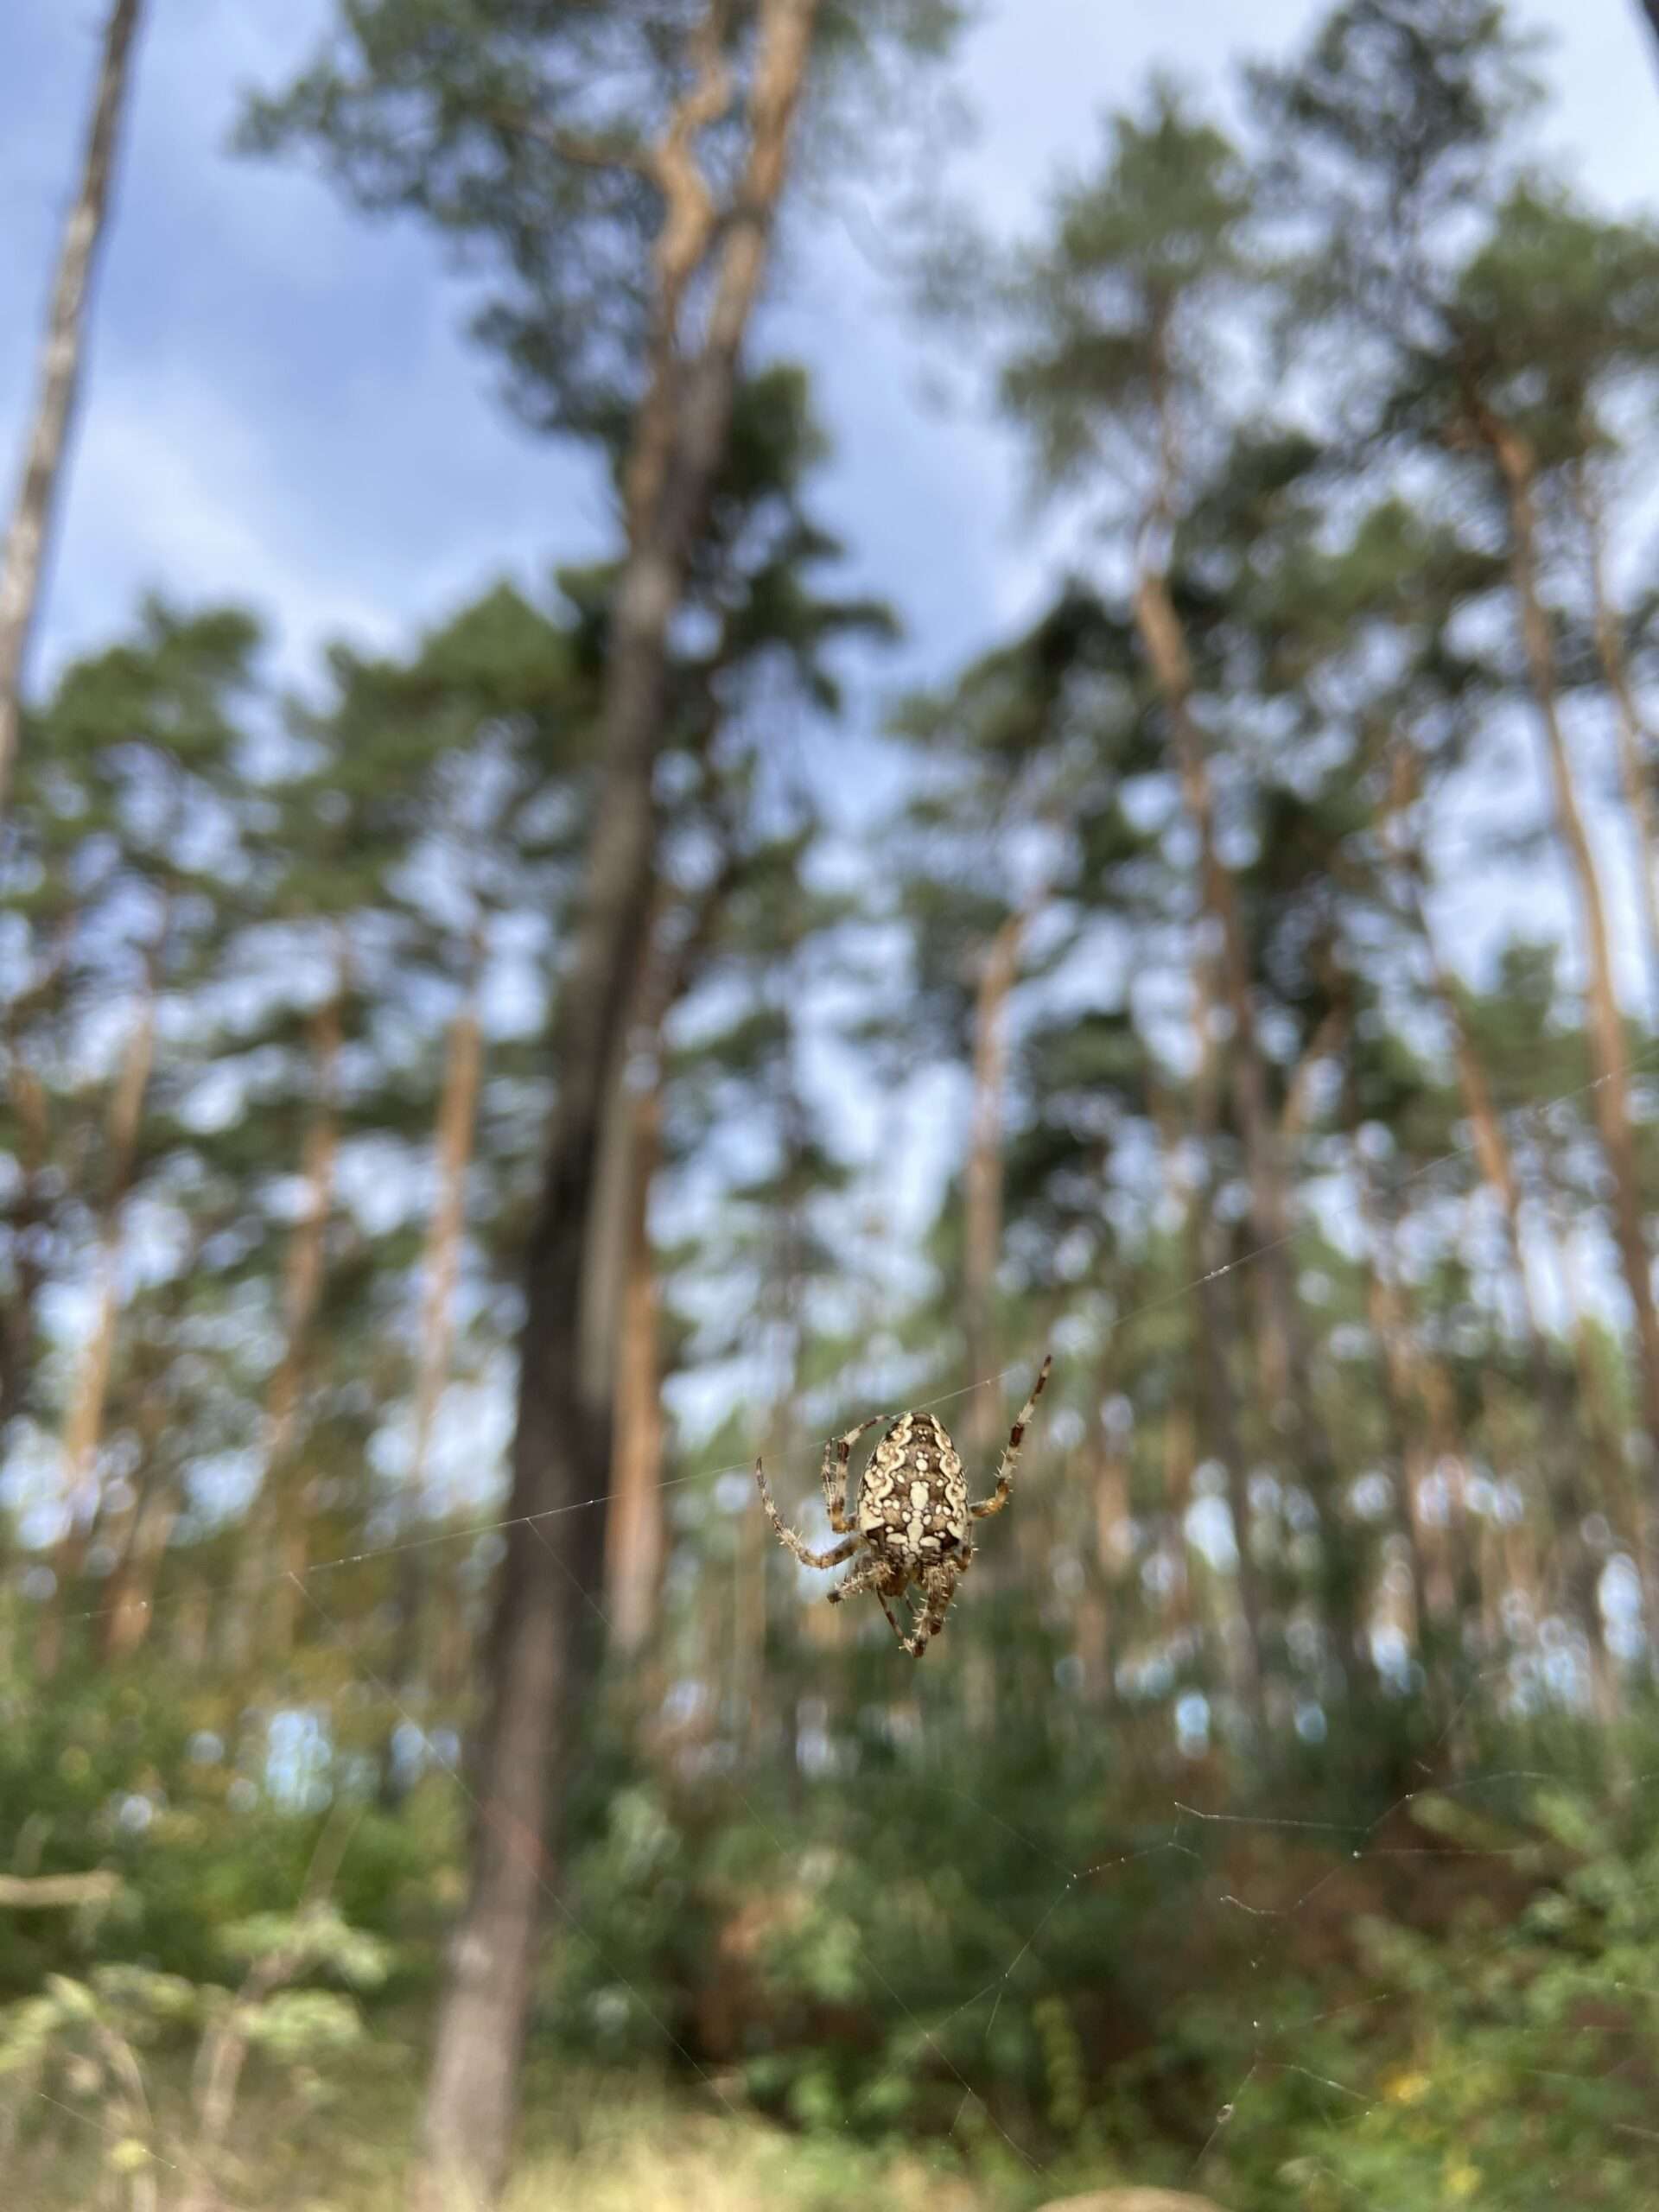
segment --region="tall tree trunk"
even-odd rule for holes
[[[972,1114],[969,1145],[963,1180],[963,1326],[969,1383],[974,1386],[967,1426],[969,1439],[982,1462],[995,1446],[1001,1406],[1001,1392],[993,1375],[997,1358],[994,1312],[995,1276],[1001,1253],[1004,1181],[1003,1148],[1007,1057],[1006,1013],[1032,916],[1027,907],[1007,915],[991,939],[982,961],[976,994],[972,1039]]]
[[[120,1306],[121,1213],[132,1179],[144,1103],[154,1060],[157,952],[149,958],[143,991],[111,1094],[106,1126],[105,1183],[100,1210],[93,1320],[74,1370],[62,1437],[62,1484],[69,1520],[54,1553],[55,1585],[51,1603],[42,1610],[36,1656],[39,1673],[49,1678],[60,1657],[66,1587],[79,1572],[98,1508],[97,1471]]]
[[[1558,832],[1567,849],[1577,887],[1586,944],[1591,1039],[1598,1079],[1592,1096],[1599,1132],[1613,1186],[1613,1227],[1621,1267],[1635,1315],[1637,1362],[1645,1425],[1653,1449],[1659,1452],[1659,1313],[1656,1313],[1636,1147],[1630,1118],[1628,1059],[1599,871],[1580,810],[1560,716],[1554,642],[1539,589],[1535,514],[1535,463],[1528,442],[1484,410],[1478,422],[1503,476],[1511,527],[1511,570],[1528,667],[1554,791]]]
[[[661,1156],[662,1077],[658,1061],[647,1086],[628,1100],[630,1180],[625,1269],[617,1351],[614,1440],[606,1537],[606,1611],[614,1650],[625,1661],[639,1656],[655,1637],[666,1548],[662,1484],[665,1436],[662,1400],[659,1298],[656,1259],[650,1233],[650,1200]]]
[[[85,316],[91,277],[103,230],[140,0],[116,0],[107,22],[96,97],[77,194],[60,250],[40,372],[40,387],[23,473],[0,562],[0,817],[4,813],[18,741],[24,661],[36,605],[67,432],[81,368]]]
[[[963,1293],[964,1349],[971,1393],[966,1410],[966,1440],[973,1463],[988,1468],[1002,1440],[999,1433],[1001,1408],[995,1313],[995,1277],[1001,1254],[1005,1185],[1003,1147],[1007,1065],[1007,1002],[1015,982],[1032,911],[1025,907],[1006,917],[984,950],[976,989],[971,1054],[972,1107],[969,1149],[964,1168]],[[989,1646],[982,1642],[963,1655],[961,1680],[970,1725],[975,1732],[987,1737],[995,1731],[999,1691],[1007,1686]],[[1006,1574],[1003,1547],[981,1553],[977,1576],[983,1600],[992,1600]]]
[[[302,1575],[307,1563],[306,1500],[295,1492],[295,1463],[301,1438],[301,1408],[313,1349],[314,1325],[325,1280],[327,1231],[334,1209],[339,1140],[337,1089],[348,977],[344,942],[336,942],[334,988],[311,1016],[310,1033],[313,1108],[302,1162],[303,1206],[287,1243],[282,1300],[283,1349],[267,1389],[261,1477],[246,1516],[235,1604],[225,1623],[232,1664],[246,1663],[263,1618],[273,1651],[284,1656],[292,1644],[297,1613],[297,1592],[288,1574]],[[267,1602],[261,1606],[257,1586],[270,1576],[275,1561],[288,1572],[270,1582]]]
[[[1406,910],[1423,948],[1432,988],[1447,1021],[1459,1087],[1482,1178],[1498,1196],[1527,1343],[1533,1398],[1543,1430],[1548,1495],[1540,1503],[1554,1518],[1556,1541],[1552,1548],[1589,1638],[1592,1681],[1599,1701],[1605,1702],[1616,1675],[1596,1598],[1600,1569],[1583,1535],[1594,1500],[1595,1486],[1585,1469],[1597,1459],[1613,1471],[1605,1501],[1614,1521],[1626,1516],[1621,1450],[1616,1438],[1591,1437],[1601,1448],[1587,1454],[1573,1423],[1561,1374],[1541,1324],[1522,1227],[1521,1181],[1454,980],[1440,952],[1424,894],[1422,857],[1395,836]],[[1414,797],[1415,764],[1404,748],[1396,758],[1396,798]],[[1598,622],[1605,605],[1597,581]],[[1569,1305],[1577,1307],[1569,1282]]]
[[[605,1521],[605,1616],[613,1649],[624,1660],[638,1656],[655,1637],[667,1547],[663,1490],[666,1428],[663,1411],[659,1285],[650,1230],[651,1201],[662,1160],[665,1034],[670,1016],[694,983],[743,865],[736,847],[728,846],[715,873],[682,915],[678,937],[671,947],[663,941],[664,901],[655,902],[649,956],[642,963],[632,1000],[633,1050],[625,1057],[649,1071],[641,1082],[620,1086],[615,1117],[616,1144],[607,1154],[599,1204],[603,1217],[616,1210],[615,1261],[620,1272],[613,1291],[618,1311],[609,1498]]]
[[[1412,1567],[1414,1618],[1420,1652],[1426,1652],[1433,1630],[1445,1628],[1456,1616],[1457,1589],[1446,1529],[1433,1527],[1425,1514],[1424,1490],[1442,1440],[1432,1434],[1427,1402],[1433,1391],[1421,1374],[1421,1358],[1399,1271],[1391,1225],[1385,1224],[1363,1162],[1355,1166],[1372,1251],[1366,1269],[1370,1320],[1382,1351],[1381,1376],[1383,1399],[1395,1437],[1400,1462],[1403,1529]]]
[[[26,1022],[35,1007],[54,1004],[70,958],[80,918],[73,911],[59,924],[45,963],[26,988],[9,999],[4,1013],[5,1092],[17,1129],[15,1187],[6,1214],[6,1246],[12,1282],[10,1294],[0,1301],[0,1440],[10,1421],[24,1408],[35,1374],[34,1344],[39,1295],[44,1274],[41,1231],[50,1212],[47,1173],[51,1151],[51,1110],[45,1086],[21,1046]]]
[[[490,1705],[473,1764],[478,1803],[469,1896],[448,1955],[424,2123],[429,2202],[464,2192],[493,2197],[505,2178],[515,2121],[555,1792],[575,1732],[582,1596],[597,1586],[603,1526],[595,1511],[569,1510],[604,1488],[610,1464],[612,1315],[592,1311],[595,1202],[606,1105],[616,1098],[618,1031],[648,926],[655,861],[653,772],[663,736],[672,621],[684,594],[687,558],[723,460],[741,351],[762,276],[816,22],[817,0],[763,0],[753,62],[743,178],[721,226],[679,111],[668,135],[690,175],[683,190],[665,167],[666,211],[654,267],[659,314],[713,254],[712,295],[696,354],[685,367],[658,353],[630,454],[629,543],[619,582],[607,658],[598,791],[573,957],[559,995],[553,1045],[557,1087],[543,1196],[530,1246],[509,1513],[559,1517],[510,1531],[487,1649]],[[707,99],[722,73],[716,7],[715,50],[686,100]]]
[[[1226,1353],[1236,1332],[1225,1290],[1225,1235],[1211,1207],[1214,1163],[1221,1124],[1221,1058],[1216,1025],[1218,1001],[1216,960],[1201,952],[1193,967],[1193,1029],[1198,1057],[1191,1091],[1192,1132],[1204,1165],[1201,1176],[1186,1180],[1178,1197],[1185,1211],[1198,1313],[1198,1351],[1209,1452],[1224,1467],[1237,1558],[1235,1573],[1239,1619],[1234,1666],[1235,1688],[1243,1710],[1262,1739],[1267,1728],[1262,1580],[1255,1557],[1249,1468],[1238,1424],[1233,1379]],[[1179,1131],[1173,1128],[1165,1136],[1170,1159],[1179,1156]]]
[[[413,1537],[423,1516],[434,1427],[448,1375],[454,1334],[454,1303],[465,1227],[466,1183],[473,1159],[481,1062],[480,999],[485,947],[481,926],[474,935],[464,997],[450,1027],[435,1128],[437,1190],[423,1256],[423,1290],[416,1365],[414,1427],[400,1518],[406,1547],[398,1555],[391,1679],[402,1692],[407,1690],[419,1667],[428,1586],[428,1554]],[[394,1788],[395,1763],[389,1755],[382,1769],[388,1788]]]
[[[1233,1111],[1243,1147],[1250,1202],[1251,1262],[1261,1321],[1261,1359],[1268,1433],[1287,1442],[1319,1516],[1330,1629],[1339,1669],[1346,1672],[1357,1629],[1356,1563],[1341,1523],[1337,1471],[1311,1403],[1307,1363],[1301,1345],[1291,1264],[1292,1211],[1280,1131],[1274,1121],[1255,1019],[1249,955],[1235,881],[1219,855],[1207,741],[1192,708],[1192,671],[1179,618],[1161,568],[1143,556],[1135,587],[1133,616],[1171,727],[1184,805],[1198,842],[1200,905],[1217,937],[1220,994],[1232,1027],[1226,1052]]]
[[[1587,461],[1576,468],[1573,481],[1575,501],[1585,528],[1597,652],[1613,709],[1621,782],[1635,847],[1637,883],[1647,944],[1649,990],[1653,1004],[1659,1006],[1659,821],[1649,786],[1646,753],[1653,747],[1653,734],[1643,725],[1635,695],[1619,623],[1607,589],[1604,525]]]
[[[1640,4],[1656,38],[1659,40],[1659,0],[1640,0]]]

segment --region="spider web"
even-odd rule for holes
[[[909,2031],[906,2050],[861,2081],[857,2107],[829,2124],[852,2140],[887,2090],[922,2063],[951,2091],[955,2116],[923,2158],[940,2190],[963,2171],[956,2152],[995,2147],[1033,2201],[1126,2177],[1103,2150],[1092,2176],[1039,2120],[1007,2113],[994,2047],[1005,2005],[1033,2010],[1067,1989],[1063,1955],[1078,1916],[1122,1893],[1133,1915],[1144,1878],[1177,1872],[1192,1945],[1227,1962],[1210,2040],[1237,2058],[1230,2089],[1188,2133],[1190,2153],[1163,2161],[1165,2183],[1212,2193],[1220,2206],[1262,2202],[1259,2182],[1234,2177],[1232,2150],[1260,2111],[1267,2125],[1283,2120],[1287,2082],[1301,2092],[1295,2142],[1275,2203],[1409,2212],[1414,2205],[1659,2202],[1659,2131],[1628,2118],[1659,2020],[1659,1987],[1630,1974],[1563,1968],[1586,2011],[1565,2030],[1573,2067],[1510,2064],[1515,2077],[1536,2081],[1541,2103],[1585,2094],[1609,2107],[1595,2121],[1628,2154],[1621,2172],[1641,2198],[1585,2193],[1585,2177],[1540,2165],[1523,2195],[1491,2193],[1473,2141],[1462,2150],[1441,2107],[1457,2053],[1403,2055],[1382,2072],[1362,2049],[1346,2079],[1330,2054],[1355,2026],[1389,2022],[1422,1994],[1421,1951],[1345,1949],[1333,1993],[1287,1994],[1287,1963],[1304,1944],[1313,1957],[1375,1899],[1378,1873],[1405,1859],[1440,1863],[1465,1902],[1507,1867],[1522,1878],[1485,1933],[1458,1939],[1458,1971],[1491,1982],[1493,2013],[1523,2031],[1530,1992],[1539,1985],[1540,1905],[1555,1898],[1561,1862],[1532,1820],[1530,1800],[1571,1778],[1559,1762],[1440,1772],[1438,1759],[1468,1714],[1514,1703],[1528,1665],[1516,1652],[1477,1674],[1419,1763],[1422,1776],[1363,1820],[1323,1820],[1200,1800],[1205,1771],[1178,1715],[1174,1758],[1193,1754],[1194,1786],[1140,1794],[1120,1817],[1080,1816],[1072,1823],[1085,1847],[1061,1852],[1031,1833],[1020,1804],[971,1791],[952,1775],[952,1645],[947,1633],[926,1672],[912,1757],[884,1778],[887,1788],[957,1800],[1023,1849],[1031,1874],[1018,1897],[995,1900],[1007,1921],[1003,1962],[966,1996],[942,2005],[907,1998],[885,1955],[854,1926],[851,1978],[880,1992]],[[435,1738],[358,1649],[372,1623],[344,1618],[327,1598],[329,1575],[392,1554],[526,1533],[570,1576],[544,1524],[606,1503],[608,1492],[563,1507],[364,1548],[264,1579],[289,1581],[359,1681],[418,1738],[480,1822],[501,1825],[506,1815],[473,1789],[455,1750]],[[586,1949],[717,2113],[752,2121],[754,2106],[696,2053],[612,1955],[570,1880],[555,1875],[537,1836],[506,1832],[505,1841],[535,1866],[546,1905],[569,1939]],[[1618,1775],[1599,1790],[1597,1810],[1626,1824],[1649,1807],[1657,1770]],[[1363,2174],[1400,2152],[1438,2161],[1437,2180],[1406,2195]],[[1116,1318],[1115,1330],[1263,1256],[1263,1246]],[[784,1865],[789,1849],[740,1773],[730,1794]],[[744,1462],[671,1478],[663,1488],[680,1491],[749,1471]],[[1536,2020],[1540,2056],[1560,2056],[1563,2022],[1551,2014]],[[1028,1370],[1024,1362],[926,1403],[933,1408]],[[1602,1078],[1508,1117],[1520,1122],[1596,1090]],[[928,1869],[935,1891],[960,1888],[963,1867],[948,1858]],[[1042,1479],[1041,1427],[1029,1437],[1021,1485]],[[1465,1144],[1402,1179],[1414,1183],[1469,1156]],[[103,2125],[37,2088],[39,2101],[87,2126]],[[156,2152],[154,2163],[183,2177],[200,2170]],[[850,1801],[871,1786],[855,1777],[844,1792]],[[602,1604],[583,1589],[582,1599],[604,1622]]]

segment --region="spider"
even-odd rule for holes
[[[1007,1503],[1024,1433],[1049,1376],[1052,1355],[1045,1357],[1027,1402],[1014,1423],[990,1497],[969,1503],[960,1458],[944,1425],[930,1412],[912,1411],[898,1416],[874,1448],[859,1485],[856,1526],[847,1516],[850,1450],[859,1437],[888,1416],[877,1415],[825,1443],[821,1473],[832,1530],[844,1540],[825,1553],[816,1553],[779,1517],[759,1457],[754,1470],[761,1501],[779,1540],[803,1564],[817,1568],[835,1567],[864,1548],[866,1555],[850,1574],[827,1593],[831,1605],[874,1589],[902,1649],[918,1659],[942,1629],[951,1599],[976,1556],[969,1523],[997,1514]],[[919,1625],[906,1637],[888,1605],[913,1586],[921,1592],[925,1610]]]

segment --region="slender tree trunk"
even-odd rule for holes
[[[629,1058],[650,1070],[642,1083],[621,1085],[615,1119],[619,1141],[606,1160],[600,1206],[604,1217],[614,1207],[620,1224],[613,1238],[620,1274],[613,1294],[619,1310],[614,1385],[613,1454],[605,1526],[605,1615],[613,1649],[623,1660],[636,1658],[650,1644],[657,1630],[667,1539],[662,1488],[666,1434],[662,1401],[661,1299],[649,1222],[652,1198],[662,1159],[665,1034],[669,1017],[694,983],[742,866],[739,852],[729,847],[715,875],[699,893],[671,950],[662,944],[660,903],[652,921],[651,955],[642,965],[634,995],[636,1050]]]
[[[35,1008],[54,1004],[73,949],[79,918],[73,910],[58,924],[47,959],[25,988],[10,997],[4,1011],[5,1090],[17,1130],[15,1187],[6,1214],[6,1246],[12,1282],[10,1294],[0,1301],[0,1440],[10,1420],[24,1408],[35,1372],[34,1347],[38,1297],[44,1273],[39,1233],[49,1212],[46,1173],[51,1149],[51,1113],[45,1088],[20,1046],[26,1023]]]
[[[1629,1065],[1599,875],[1579,803],[1559,711],[1554,643],[1539,591],[1535,504],[1535,461],[1527,443],[1492,417],[1482,416],[1482,426],[1503,479],[1511,524],[1511,569],[1528,666],[1554,791],[1557,826],[1575,878],[1586,941],[1590,1029],[1598,1081],[1593,1095],[1595,1114],[1612,1183],[1614,1237],[1635,1317],[1638,1369],[1645,1425],[1654,1452],[1659,1453],[1659,1313],[1656,1313],[1636,1147],[1630,1118]]]
[[[1079,1643],[1089,1692],[1103,1706],[1116,1703],[1117,1662],[1124,1640],[1126,1606],[1133,1584],[1135,1557],[1129,1432],[1113,1402],[1116,1347],[1109,1338],[1097,1386],[1098,1413],[1093,1433],[1094,1478],[1092,1488],[1094,1556],[1098,1580],[1088,1587],[1079,1625]]]
[[[611,1459],[613,1314],[592,1311],[595,1205],[606,1105],[616,1098],[617,1033],[648,927],[655,862],[654,769],[663,736],[672,620],[683,596],[688,555],[723,459],[741,350],[760,283],[816,22],[817,0],[764,0],[753,63],[745,173],[715,249],[717,224],[690,144],[681,142],[696,187],[670,198],[655,269],[659,302],[715,254],[707,318],[695,359],[671,377],[662,360],[637,424],[630,468],[630,542],[619,582],[606,667],[600,779],[573,957],[560,992],[553,1042],[557,1089],[542,1201],[531,1243],[509,1510],[515,1516],[566,1510],[541,1527],[512,1529],[497,1594],[486,1664],[491,1702],[473,1765],[478,1802],[469,1897],[449,1952],[425,2118],[429,2202],[462,2193],[493,2197],[505,2178],[514,2127],[556,1788],[574,1737],[582,1605],[599,1581],[603,1526],[595,1511],[569,1510],[604,1489]],[[661,450],[652,445],[666,410],[673,417]],[[713,83],[718,53],[691,95]]]
[[[1005,1185],[1003,1147],[1007,1065],[1007,1002],[1015,982],[1032,911],[1023,908],[1006,917],[984,950],[976,986],[972,1030],[972,1108],[969,1149],[963,1173],[963,1338],[971,1394],[966,1408],[965,1437],[972,1463],[988,1470],[1003,1438],[995,1311],[995,1278],[1001,1255]],[[988,1645],[978,1644],[963,1655],[961,1680],[971,1728],[987,1737],[995,1730],[1000,1691],[1007,1691],[1007,1680]],[[991,1602],[1006,1574],[1004,1548],[982,1551],[976,1577],[985,1601]]]
[[[1647,943],[1649,993],[1659,1006],[1659,823],[1649,785],[1646,756],[1654,741],[1639,713],[1618,620],[1607,591],[1604,527],[1587,463],[1582,463],[1573,475],[1574,496],[1586,533],[1597,652],[1613,709],[1621,782],[1636,849],[1637,882]]]
[[[339,1139],[337,1092],[347,980],[344,941],[336,944],[334,988],[312,1015],[310,1028],[313,1109],[302,1159],[303,1205],[287,1244],[282,1303],[283,1350],[267,1390],[261,1477],[246,1516],[235,1605],[225,1625],[231,1663],[246,1663],[263,1617],[274,1653],[284,1655],[291,1646],[297,1617],[297,1593],[286,1574],[303,1574],[308,1559],[305,1498],[296,1493],[295,1462],[301,1437],[301,1408],[325,1276],[327,1231],[334,1209]],[[270,1580],[267,1600],[262,1606],[257,1586],[271,1576],[274,1565],[288,1571]]]
[[[176,1486],[170,1478],[156,1474],[144,1485],[133,1510],[121,1557],[111,1578],[105,1602],[99,1613],[99,1656],[106,1665],[129,1656],[146,1639],[153,1619],[155,1595],[168,1542],[181,1507]]]
[[[115,0],[105,29],[102,60],[79,185],[60,251],[41,367],[39,391],[21,486],[0,559],[0,816],[3,816],[17,748],[24,664],[82,359],[85,315],[93,265],[102,235],[140,0]]]
[[[634,1659],[652,1643],[656,1632],[666,1545],[662,1488],[665,1433],[662,1402],[659,1296],[655,1255],[650,1234],[650,1200],[661,1156],[662,1088],[659,1062],[647,1087],[630,1098],[630,1179],[626,1265],[617,1355],[614,1446],[606,1533],[606,1611],[614,1650],[624,1660]]]
[[[435,1129],[437,1190],[423,1257],[423,1289],[416,1368],[414,1428],[400,1519],[407,1546],[398,1555],[391,1680],[406,1694],[420,1666],[427,1599],[429,1555],[414,1539],[423,1516],[432,1438],[441,1400],[448,1379],[454,1332],[454,1304],[464,1234],[467,1178],[473,1160],[482,1053],[479,1002],[485,949],[481,928],[474,935],[465,995],[450,1027]],[[393,1789],[394,1763],[389,1754],[382,1769],[386,1788]]]
[[[1381,1373],[1383,1398],[1395,1436],[1401,1469],[1404,1531],[1412,1566],[1415,1622],[1420,1649],[1427,1648],[1432,1630],[1443,1628],[1456,1617],[1457,1591],[1446,1529],[1434,1528],[1425,1514],[1424,1491],[1437,1456],[1428,1430],[1423,1382],[1391,1235],[1385,1226],[1363,1166],[1357,1167],[1372,1253],[1367,1270],[1369,1318],[1382,1353]]]
[[[1198,1319],[1198,1351],[1209,1450],[1224,1469],[1237,1558],[1235,1572],[1239,1618],[1234,1667],[1236,1694],[1260,1739],[1267,1728],[1263,1639],[1264,1605],[1260,1570],[1255,1560],[1248,1464],[1241,1436],[1228,1349],[1236,1332],[1225,1289],[1225,1234],[1211,1207],[1213,1169],[1221,1123],[1221,1058],[1216,1028],[1218,999],[1215,959],[1202,953],[1193,964],[1193,1026],[1198,1057],[1192,1089],[1192,1131],[1204,1164],[1201,1177],[1187,1180],[1179,1195],[1186,1213]],[[1172,1160],[1176,1156],[1179,1132],[1172,1129],[1165,1141]]]
[[[1024,907],[1005,918],[982,959],[975,1002],[972,1046],[972,1121],[963,1189],[963,1325],[969,1382],[975,1388],[967,1426],[969,1441],[982,1462],[1000,1441],[1001,1393],[992,1376],[998,1359],[994,1315],[995,1276],[1001,1253],[1004,1180],[1003,1143],[1007,1065],[1007,1008],[1032,916]]]
[[[69,1522],[54,1551],[55,1586],[51,1601],[42,1611],[36,1656],[39,1674],[48,1679],[60,1662],[67,1587],[80,1571],[99,1503],[97,1471],[120,1308],[121,1213],[132,1179],[144,1103],[153,1065],[156,1021],[156,961],[148,962],[144,989],[111,1091],[106,1124],[106,1178],[99,1221],[93,1321],[74,1371],[62,1437],[62,1484]]]
[[[1656,38],[1659,40],[1659,0],[1640,0],[1640,5]]]
[[[1311,1402],[1307,1363],[1300,1339],[1290,1253],[1293,1224],[1287,1179],[1255,1021],[1249,956],[1236,885],[1219,853],[1206,738],[1192,709],[1192,674],[1185,638],[1164,573],[1154,563],[1143,561],[1135,589],[1133,616],[1170,723],[1185,808],[1198,840],[1200,906],[1217,933],[1221,997],[1232,1025],[1227,1055],[1233,1111],[1243,1146],[1250,1201],[1251,1260],[1261,1319],[1261,1364],[1269,1433],[1289,1441],[1295,1465],[1311,1491],[1320,1520],[1330,1630],[1340,1669],[1347,1670],[1355,1633],[1356,1563],[1341,1525],[1337,1471]]]

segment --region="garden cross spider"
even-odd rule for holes
[[[852,1446],[863,1433],[887,1416],[877,1415],[825,1443],[821,1474],[832,1530],[844,1540],[823,1554],[813,1552],[777,1513],[759,1457],[754,1470],[762,1503],[780,1541],[804,1565],[821,1569],[840,1565],[862,1548],[867,1554],[848,1577],[827,1593],[831,1605],[874,1589],[903,1649],[918,1659],[942,1628],[951,1600],[975,1557],[969,1522],[996,1514],[1007,1503],[1024,1433],[1050,1373],[1052,1355],[1045,1357],[1028,1399],[1013,1426],[990,1497],[969,1503],[960,1457],[942,1423],[931,1413],[914,1411],[899,1415],[874,1448],[859,1485],[856,1525],[848,1518],[847,1498]],[[888,1605],[914,1586],[925,1606],[919,1625],[906,1637]]]

